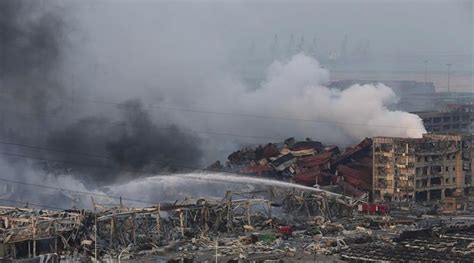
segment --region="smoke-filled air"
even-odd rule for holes
[[[204,94],[198,105],[203,108],[207,105],[212,105],[212,99],[219,98],[219,105],[227,112],[240,112],[244,114],[256,114],[255,118],[274,117],[278,119],[286,119],[284,124],[275,124],[280,132],[293,133],[303,136],[320,138],[334,144],[357,141],[362,138],[383,135],[405,137],[420,137],[425,131],[421,119],[416,115],[401,111],[390,110],[389,106],[396,103],[398,98],[391,88],[380,83],[373,85],[353,85],[344,90],[332,89],[326,86],[330,79],[329,71],[323,68],[317,60],[302,53],[293,56],[286,61],[275,61],[267,68],[266,77],[257,90],[252,90],[242,85],[228,85],[229,89],[211,92],[214,96]],[[249,129],[266,132],[271,134],[272,126],[264,120],[260,120]],[[244,123],[237,121],[243,128]]]
[[[389,262],[474,262],[474,144],[473,35],[474,1],[392,0],[112,0],[0,0],[0,262],[357,262],[378,261]]]
[[[382,83],[347,86],[342,89],[330,88],[331,74],[325,58],[307,48],[291,48],[279,43],[268,50],[275,33],[288,37],[292,28],[279,33],[277,26],[264,27],[256,14],[251,12],[248,20],[241,17],[253,6],[234,2],[214,4],[197,1],[187,6],[183,3],[132,1],[39,1],[1,0],[0,5],[0,146],[1,153],[0,178],[15,181],[49,184],[81,190],[97,191],[101,187],[117,184],[123,185],[150,175],[181,173],[205,167],[216,159],[225,160],[228,154],[242,146],[281,141],[289,137],[310,138],[329,144],[343,146],[356,143],[366,137],[381,136],[419,137],[426,131],[419,116],[395,108],[398,99],[391,87]],[[195,188],[191,183],[180,185],[180,192],[206,192],[206,187]],[[254,47],[263,34],[269,37],[265,49]],[[35,192],[25,190],[24,200],[31,199]],[[24,186],[9,182],[18,189]]]

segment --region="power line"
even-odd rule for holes
[[[10,153],[4,152],[0,152],[0,154],[8,156],[30,159],[37,160],[52,162],[56,162],[69,163],[80,166],[96,167],[104,169],[114,169],[114,170],[131,172],[141,174],[147,174],[141,170],[122,169],[115,167],[84,163],[78,163],[73,161],[52,159],[42,158],[29,156],[22,154]],[[113,198],[120,198],[126,200],[145,203],[154,204],[153,202],[135,199],[127,198],[123,198],[115,196],[106,195],[89,192],[73,190],[57,187],[48,186],[17,181],[6,178],[0,178],[0,181],[39,187],[76,193],[89,195]],[[186,169],[193,171],[200,171],[209,173],[218,172],[198,167],[188,166],[175,164],[168,162],[171,160],[165,160],[167,161],[162,161],[162,163],[173,166],[177,168]],[[237,172],[227,171],[218,171],[221,173],[225,173],[233,175],[239,174],[240,175],[247,176],[249,175]],[[48,150],[48,148],[41,147],[42,150]],[[24,145],[23,146],[35,147],[36,146]],[[156,163],[160,163],[157,160]]]
[[[62,160],[52,159],[40,157],[34,157],[22,154],[13,153],[7,152],[0,152],[1,155],[4,155],[14,157],[30,159],[41,161],[53,162],[66,163],[78,166],[83,166],[99,168],[108,169],[117,169],[115,168],[117,167],[94,164],[78,162],[66,160]],[[129,170],[121,169],[120,170],[128,171]]]
[[[144,200],[136,199],[118,196],[109,195],[77,190],[69,189],[47,185],[31,183],[20,181],[13,180],[8,178],[4,178],[0,177],[0,181],[17,184],[29,186],[68,192],[78,194],[108,198],[124,200],[134,202],[150,204],[156,204],[156,202],[152,202]],[[0,152],[0,154],[15,157],[37,160],[56,162],[72,163],[76,165],[93,167],[108,168],[116,168],[114,167],[100,166],[92,164],[78,163],[63,160],[59,160],[42,158],[34,157],[20,154]],[[187,169],[194,171],[201,171],[209,173],[213,173],[217,171],[213,171],[197,167],[178,165],[172,164],[178,168]],[[238,172],[222,171],[218,171],[221,173],[225,173],[233,175],[240,174],[240,175],[249,176]],[[117,169],[120,171],[130,171],[135,172],[141,174],[145,174],[143,171],[133,170]]]
[[[43,188],[74,193],[79,194],[118,199],[135,202],[151,204],[157,204],[153,202],[138,199],[134,199],[125,197],[94,193],[92,192],[81,191],[52,186],[31,183],[13,180],[12,179],[0,177],[0,181],[17,184]],[[34,157],[25,155],[12,153],[0,152],[1,155],[37,160],[55,162],[70,163],[81,166],[93,167],[114,169],[116,167],[110,167],[91,164],[70,162],[70,161],[50,159]],[[178,168],[187,169],[195,171],[197,170],[200,171],[213,172],[205,169],[189,166],[171,164]],[[140,174],[146,174],[145,172],[137,170],[121,169],[116,169],[119,171],[123,171],[132,172]],[[237,173],[227,172],[221,171],[224,173],[235,174],[239,174]]]
[[[405,127],[390,125],[382,125],[361,123],[343,122],[332,121],[328,121],[309,119],[287,117],[283,116],[279,116],[259,115],[242,113],[230,112],[225,112],[205,110],[198,109],[184,108],[177,108],[173,107],[152,105],[148,107],[170,111],[187,112],[204,114],[219,115],[229,116],[236,117],[241,117],[263,119],[270,119],[301,122],[318,123],[334,125],[366,126],[373,127],[402,129],[419,130],[418,128]],[[78,99],[83,102],[96,104],[111,105],[123,105],[123,103],[118,102],[114,102],[93,100],[85,98]],[[39,116],[41,115],[35,114]]]
[[[403,127],[399,126],[385,125],[380,125],[360,123],[343,122],[329,121],[324,121],[318,120],[297,118],[276,116],[259,115],[251,114],[240,113],[230,112],[223,112],[203,110],[198,109],[182,108],[177,108],[164,106],[160,106],[152,105],[151,108],[156,108],[164,110],[184,112],[188,112],[205,114],[220,115],[230,116],[237,117],[243,117],[265,119],[272,119],[290,121],[304,122],[317,123],[331,124],[336,125],[342,125],[365,126],[377,127],[388,128],[409,129],[420,130],[417,128]],[[116,105],[120,105],[123,103],[100,101],[83,99],[81,101],[90,103],[103,104]]]
[[[30,159],[42,161],[53,162],[66,163],[71,164],[77,166],[82,166],[99,168],[104,169],[110,169],[120,171],[138,173],[145,174],[146,172],[141,170],[133,169],[127,169],[119,168],[115,166],[110,166],[95,164],[79,162],[67,160],[62,160],[31,156],[23,154],[7,152],[0,152],[1,155],[4,155],[14,157]],[[95,155],[93,154],[81,152],[71,152],[39,146],[30,145],[18,143],[10,142],[0,141],[0,144],[12,145],[17,146],[43,150],[44,151],[48,151],[57,152],[74,155],[80,155],[89,156],[93,157],[96,156],[102,159],[112,160],[113,158],[110,156]],[[179,164],[174,164],[169,162],[174,161],[180,161],[178,160],[163,160],[160,164],[172,165],[178,168],[181,168],[195,170],[200,170],[208,172],[208,170],[198,167],[186,166]],[[160,163],[159,161],[155,161],[156,163]]]
[[[79,162],[67,160],[63,160],[47,158],[41,157],[31,156],[23,154],[7,152],[0,152],[0,155],[22,158],[30,159],[34,160],[50,162],[65,163],[70,164],[76,166],[91,167],[103,169],[107,169],[125,172],[129,172],[142,174],[146,174],[146,172],[141,170],[133,169],[129,169],[119,168],[115,166],[111,166],[95,164]],[[180,165],[175,164],[169,162],[178,160],[164,160],[160,162],[156,161],[154,162],[167,165],[171,165],[177,168],[181,168],[195,170],[201,170],[208,171],[200,167],[196,167]],[[62,153],[88,155],[87,153],[77,153],[71,152],[61,151]],[[48,148],[31,146],[25,146],[31,148],[39,148],[48,152]],[[21,145],[23,144],[7,143],[14,145]],[[2,141],[0,144],[4,144]]]
[[[228,133],[224,132],[206,131],[201,131],[182,127],[178,127],[181,132],[186,131],[189,133],[204,134],[209,135],[226,136],[240,138],[262,139],[283,141],[287,138],[279,137],[262,136],[254,135],[247,135]],[[33,117],[39,117],[39,114],[31,114],[27,113],[8,110],[4,110],[13,113],[25,115]],[[338,142],[326,142],[326,144],[329,144],[343,146],[349,146],[352,144],[342,144]],[[174,129],[173,127],[155,127],[158,129],[167,130]],[[99,158],[104,158],[106,159],[111,157],[96,155],[95,156]],[[51,116],[47,118],[59,119],[59,116]],[[92,154],[86,154],[84,155],[94,155]],[[303,136],[306,137],[312,137],[310,136]],[[57,151],[63,151],[58,149]],[[38,146],[38,148],[42,146]]]
[[[0,181],[17,184],[43,188],[74,193],[78,194],[109,198],[118,199],[135,202],[150,204],[156,204],[156,202],[152,202],[144,200],[130,198],[118,196],[94,193],[93,192],[81,191],[46,185],[18,181],[7,178],[0,177]],[[10,156],[24,158],[28,159],[48,161],[55,162],[65,162],[70,163],[69,161],[57,160],[51,159],[39,158],[23,155],[10,153],[0,152],[0,154]],[[202,168],[190,166],[181,165],[177,165],[173,164],[176,168],[187,169],[193,171],[198,171],[210,173],[215,173],[216,171],[209,170]],[[229,174],[234,175],[241,175],[248,176],[248,175],[237,172],[223,171],[219,171],[219,173]],[[80,165],[85,166],[90,166],[97,167],[98,165],[82,164]],[[142,174],[146,174],[142,171],[133,171]],[[130,171],[132,170],[117,169],[120,171]],[[98,167],[107,168],[109,167],[99,166]]]
[[[82,166],[113,170],[127,172],[137,173],[142,174],[146,174],[146,172],[142,170],[132,169],[128,169],[120,168],[116,166],[108,165],[110,166],[105,165],[86,163],[67,160],[62,160],[40,157],[25,155],[25,154],[6,152],[0,152],[1,155],[4,155],[14,157],[30,159],[49,162],[55,162],[71,164],[75,166]],[[81,152],[71,152],[55,149],[48,148],[43,146],[37,146],[11,142],[0,141],[0,144],[12,145],[17,146],[43,150],[44,151],[60,152],[62,153],[74,155],[95,156],[105,159],[111,160],[114,159],[110,156],[95,155],[93,154]],[[187,166],[180,164],[172,163],[180,160],[169,160],[155,161],[155,162],[180,168],[192,170],[199,170],[209,172],[209,171],[200,167]]]
[[[79,194],[95,196],[100,197],[105,197],[130,201],[151,204],[155,204],[155,203],[143,200],[128,198],[124,197],[107,195],[103,194],[99,194],[91,192],[81,191],[69,189],[58,187],[44,185],[12,180],[7,178],[0,177],[0,181],[36,187],[40,187],[48,189],[63,191]],[[49,159],[45,158],[34,157],[21,154],[10,153],[4,152],[0,152],[1,155],[36,160],[52,162],[68,163],[73,164],[79,166],[88,167],[92,167],[106,169],[112,169],[120,171],[132,172],[136,173],[145,174],[143,171],[124,169],[119,169],[115,167],[109,166],[96,165],[94,164],[80,163],[64,160]]]
[[[58,187],[40,184],[36,184],[32,183],[17,181],[6,178],[0,177],[0,180],[6,182],[16,184],[25,185],[35,187],[43,188],[53,190],[68,192],[77,194],[93,196],[105,198],[119,199],[134,202],[144,203],[151,204],[156,204],[156,203],[148,201],[117,196],[108,195],[104,194],[92,193],[94,192],[81,191],[69,189]]]
[[[187,130],[189,134],[190,133],[204,134],[211,135],[216,135],[234,137],[245,138],[264,139],[279,140],[283,140],[285,139],[275,137],[263,136],[244,135],[238,134],[224,133],[220,132],[208,131],[199,131],[182,127],[178,127],[180,131]],[[32,117],[32,118],[36,118],[41,116],[41,114],[35,114],[22,112],[7,110],[2,110],[4,111],[16,114],[19,114]],[[163,129],[167,130],[169,129],[173,129],[173,127],[157,127],[155,128],[164,130]],[[51,115],[47,117],[49,118],[47,119],[59,119],[60,117],[52,115]]]
[[[0,201],[14,203],[25,205],[25,209],[28,206],[32,205],[33,206],[39,207],[56,210],[67,210],[67,208],[64,208],[52,206],[42,204],[32,203],[28,201],[22,201],[10,199],[0,199]]]
[[[126,197],[109,195],[77,190],[69,189],[47,185],[31,183],[20,181],[18,181],[7,178],[0,177],[0,181],[16,184],[42,188],[47,189],[67,192],[84,195],[116,199],[147,204],[155,205],[157,203],[144,200],[130,198]],[[44,160],[58,162],[63,162],[65,161],[32,157],[28,156],[15,154],[0,152],[0,154],[4,155],[24,158],[36,160]],[[214,172],[202,168],[198,168],[189,166],[182,166],[182,165],[178,167],[197,171]],[[235,172],[220,171],[223,173],[227,173],[235,175],[240,173]],[[85,166],[96,166],[92,165],[82,164]],[[143,171],[139,173],[144,174]],[[122,171],[124,170],[120,169]]]
[[[229,133],[215,132],[209,131],[211,132],[192,130],[194,129],[180,128],[180,130],[186,130],[190,132],[191,133],[205,134],[210,135],[225,136],[234,137],[247,138],[260,139],[273,140],[281,142],[287,139],[288,137],[282,138],[284,137],[276,137],[260,136],[244,135]],[[343,143],[326,141],[325,144],[328,145],[349,146],[353,145],[351,144]],[[173,129],[171,128],[161,128],[164,129]],[[311,137],[309,136],[302,136],[305,137]]]
[[[187,130],[188,133],[195,133],[199,134],[216,135],[234,137],[245,138],[264,139],[279,140],[283,140],[285,139],[275,137],[263,136],[244,135],[238,134],[224,133],[220,132],[208,131],[199,131],[182,127],[178,127],[180,131]],[[42,116],[39,114],[34,114],[15,111],[7,110],[3,110],[4,112],[6,111],[12,113],[19,114],[32,117],[32,118],[36,118]],[[155,127],[158,129],[166,130],[171,129],[173,129],[173,127]],[[52,116],[48,116],[48,119],[58,119],[61,117],[50,115]]]
[[[111,159],[111,157],[107,156],[91,154],[90,153],[78,152],[71,152],[58,149],[50,148],[42,146],[34,146],[20,143],[4,141],[0,141],[0,144],[16,146],[21,147],[34,149],[52,152],[62,153],[66,154],[75,155],[82,155],[87,157],[105,159]]]
[[[43,161],[51,162],[66,163],[72,164],[78,166],[89,167],[93,167],[97,168],[114,170],[124,172],[130,172],[144,175],[149,173],[141,170],[118,168],[114,166],[109,166],[99,165],[87,163],[80,163],[72,161],[44,158],[37,157],[14,153],[4,152],[0,152],[0,155],[29,159]],[[167,165],[171,165],[177,168],[187,169],[197,171],[195,170],[210,172],[212,172],[201,167],[187,166],[179,164],[171,163],[169,162],[173,160],[164,160],[160,162],[155,160],[155,163],[159,163]],[[235,174],[237,173],[229,172],[228,173]]]

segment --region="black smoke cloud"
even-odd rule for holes
[[[37,114],[43,114],[52,105],[51,101],[61,94],[62,90],[59,83],[54,77],[61,62],[61,50],[65,43],[62,32],[64,31],[66,23],[55,8],[51,8],[40,5],[38,1],[9,0],[1,0],[0,5],[0,85],[4,108],[14,106],[17,111],[26,112],[33,112]]]
[[[106,149],[116,162],[137,169],[142,168],[154,163],[159,166],[168,165],[172,166],[187,165],[193,166],[197,164],[200,159],[202,154],[199,148],[199,139],[192,135],[181,131],[176,125],[172,125],[161,128],[157,127],[152,121],[148,113],[143,108],[140,102],[136,100],[132,100],[124,103],[119,106],[122,112],[122,120],[113,128],[117,133],[119,137],[114,140],[110,141],[106,144]]]
[[[148,111],[146,111],[139,100],[129,100],[117,106],[120,114],[117,120],[108,119],[101,117],[89,117],[83,118],[68,126],[52,132],[47,140],[49,147],[59,150],[53,156],[62,160],[69,160],[79,173],[87,178],[95,181],[107,183],[122,175],[126,178],[142,176],[146,174],[150,174],[180,170],[196,167],[200,164],[202,154],[199,138],[190,133],[183,132],[176,125],[167,125],[159,126],[153,122]],[[82,153],[94,153],[94,155],[87,155],[77,156]],[[67,152],[76,152],[73,156]]]
[[[92,109],[78,99],[72,104],[71,89],[76,91],[75,96],[82,96],[82,90],[89,88],[80,81],[73,87],[71,82],[64,80],[74,72],[68,72],[71,61],[65,58],[73,45],[69,37],[74,21],[68,17],[67,4],[60,4],[50,1],[0,0],[0,140],[24,145],[41,146],[42,150],[18,146],[0,144],[0,150],[37,158],[52,160],[41,166],[31,165],[33,170],[39,167],[57,175],[70,174],[89,184],[114,182],[119,178],[135,177],[143,172],[154,173],[179,169],[180,166],[198,166],[201,157],[200,140],[192,134],[183,132],[178,126],[155,119],[151,116],[138,100],[127,101],[118,106],[118,116],[115,108],[103,113],[100,109]],[[24,169],[15,169],[24,166],[23,162],[10,157],[4,159],[1,166],[11,165],[13,168],[0,167],[3,171],[24,171],[20,173],[4,173],[14,178],[25,180],[40,173],[26,173]]]
[[[64,24],[61,18],[54,13],[40,10],[38,5],[33,1],[11,0],[1,0],[0,4],[0,74],[3,76],[16,76],[22,74],[30,74],[36,71],[43,73],[47,72],[56,66],[59,60],[62,38],[61,34]],[[35,16],[39,11],[39,16]]]

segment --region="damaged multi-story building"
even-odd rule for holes
[[[457,199],[465,197],[472,193],[474,145],[474,134],[444,134],[428,133],[419,138],[375,137],[373,141],[373,196],[375,200],[400,201],[398,202],[444,200]]]
[[[445,109],[441,111],[429,111],[413,112],[416,114],[423,120],[424,125],[428,132],[474,132],[474,104],[451,104],[447,105]]]

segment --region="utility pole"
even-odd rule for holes
[[[216,238],[215,253],[215,262],[218,263],[218,238]]]
[[[448,92],[450,92],[450,73],[452,64],[450,63],[446,64],[448,67]]]
[[[427,82],[427,66],[428,60],[424,60],[424,82],[426,88]]]
[[[277,57],[278,41],[278,35],[276,34],[275,33],[273,42],[270,48],[271,52],[271,55],[274,57],[271,59],[275,59]]]
[[[340,57],[344,60],[346,59],[347,55],[348,38],[347,33],[346,35],[345,33],[344,38],[341,45]]]
[[[311,55],[315,58],[318,56],[316,55],[317,49],[317,40],[315,35],[313,38],[313,40],[311,49],[310,53],[311,51]]]
[[[287,47],[287,55],[291,56],[292,54],[293,47],[294,43],[294,36],[295,35],[291,34],[289,43]]]

